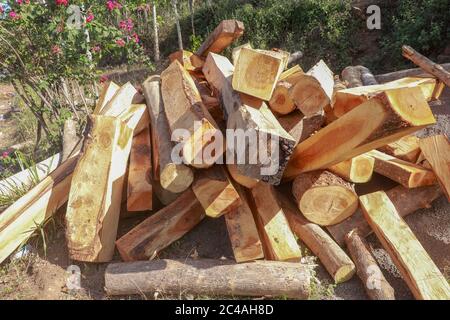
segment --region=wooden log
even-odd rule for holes
[[[408,226],[398,213],[394,205],[384,191],[380,191],[360,197],[361,208],[365,217],[385,249],[389,254],[402,275],[402,277],[412,292],[416,299],[435,300],[435,299],[446,300],[450,300],[450,286],[438,268],[434,263]]]
[[[190,188],[185,191],[172,203],[146,219],[115,242],[121,256],[124,261],[144,260],[153,259],[162,250],[180,238],[198,224],[204,218],[205,213],[203,208]]]
[[[0,264],[18,248],[29,239],[38,228],[42,227],[49,218],[62,206],[66,203],[69,193],[72,177],[72,173],[78,160],[78,155],[74,155],[58,167],[32,189],[3,212],[0,215]]]
[[[225,215],[225,219],[228,233],[236,262],[241,263],[264,258],[264,254],[262,245],[255,222],[244,191],[242,187],[235,185],[235,187],[240,197],[240,206],[232,211]]]
[[[316,172],[305,173],[298,176],[294,181],[292,187],[292,192],[295,198],[297,206],[306,218],[312,222],[322,226],[326,226],[336,224],[351,216],[355,212],[358,207],[358,199],[353,185],[328,171],[314,171]]]
[[[207,259],[194,259],[171,260],[160,260],[110,264],[105,273],[105,289],[108,295],[123,295],[161,292],[178,296],[181,292],[199,295],[218,296],[260,296],[283,297],[297,299],[307,299],[310,291],[310,278],[308,269],[300,263],[283,263],[271,261],[261,261],[239,264],[234,264],[227,261]]]
[[[341,177],[347,181],[354,183],[365,183],[369,181],[372,177],[374,170],[375,159],[365,154],[362,154],[334,165],[328,168],[328,170],[337,175]]]
[[[209,52],[216,53],[220,53],[230,45],[236,40],[243,35],[245,29],[244,25],[241,21],[235,20],[223,20],[214,30],[203,43],[197,51],[196,55],[206,57]]]
[[[424,95],[427,101],[435,100],[438,96],[435,95],[436,79],[426,78],[404,78],[399,80],[379,85],[368,86],[346,89],[336,92],[334,98],[332,106],[335,116],[339,118],[351,110],[365,102],[377,94],[386,90],[415,87],[419,87]]]
[[[106,116],[93,116],[93,125],[91,134],[85,141],[83,153],[75,169],[72,181],[65,220],[66,224],[66,235],[70,257],[75,260],[93,262],[106,262],[112,259],[114,252],[114,244],[116,237],[121,205],[124,178],[129,158],[133,133],[133,129],[119,119]]]
[[[205,170],[197,171],[194,183],[192,185],[192,189],[197,198],[204,209],[207,216],[216,218],[234,211],[242,204],[238,193],[228,178],[226,173],[223,167],[217,165]]]
[[[116,117],[120,115],[129,108],[126,106],[130,106],[137,91],[133,85],[129,82],[118,89],[114,95],[104,107],[100,109],[99,115],[111,116]]]
[[[172,62],[176,60],[184,67],[186,71],[193,71],[193,72],[201,70],[204,62],[204,60],[200,57],[187,50],[179,50],[169,55],[169,59],[171,63]]]
[[[234,181],[243,186],[249,189],[253,188],[257,183],[258,185],[259,180],[240,174],[236,164],[227,164],[228,171]]]
[[[303,56],[303,52],[301,51],[296,51],[292,53],[291,53],[288,60],[288,66],[293,64],[294,63],[298,62]]]
[[[281,261],[299,261],[301,257],[301,252],[282,209],[279,204],[273,186],[263,182],[259,182],[255,187],[250,190],[250,205],[253,212],[263,245],[266,259]]]
[[[373,74],[367,67],[363,66],[356,66],[359,68],[360,72],[361,80],[364,86],[377,85],[378,83],[374,75]]]
[[[281,193],[277,192],[278,199],[289,223],[290,227],[293,232],[313,253],[320,261],[336,283],[342,283],[352,278],[355,272],[355,266],[352,261],[347,255],[332,239],[321,227],[316,224],[307,221],[289,198]]]
[[[409,189],[400,185],[387,191],[386,193],[396,208],[398,213],[403,217],[404,217],[420,209],[431,207],[431,203],[442,195],[442,192],[437,185]],[[332,226],[327,226],[328,231],[339,245],[345,245],[345,236],[352,230],[357,228],[361,236],[365,237],[371,234],[372,230],[365,219],[360,209],[358,209],[353,215],[340,223]]]
[[[177,137],[182,140],[182,155],[184,162],[197,168],[206,168],[212,166],[216,160],[222,156],[223,152],[223,145],[215,143],[214,145],[220,148],[214,152],[207,153],[207,147],[211,141],[217,134],[221,135],[218,126],[203,104],[199,93],[192,78],[187,74],[178,61],[174,61],[161,75],[161,89],[165,112],[172,134],[176,129],[186,130],[190,137]]]
[[[232,59],[233,65],[236,65],[240,52],[242,48],[247,48],[252,49],[252,47],[250,43],[248,42],[244,44],[233,48],[232,53]]]
[[[277,48],[271,48],[273,49],[269,50],[256,49],[256,51],[267,54],[276,58],[278,58],[282,60],[283,65],[282,69],[285,70],[287,67],[290,55],[290,53]]]
[[[404,57],[410,60],[425,71],[431,74],[447,85],[447,87],[450,87],[450,72],[446,71],[442,66],[432,61],[426,57],[422,55],[409,46],[405,45],[402,48],[402,52]]]
[[[174,193],[167,190],[162,187],[159,180],[152,180],[152,183],[153,191],[156,197],[161,203],[162,205],[166,206],[170,204],[176,200],[182,193]]]
[[[145,130],[133,138],[130,156],[129,170],[127,182],[127,210],[132,212],[137,211],[145,211],[152,210],[152,202],[153,196],[151,180],[151,149],[150,130],[148,126]]]
[[[103,109],[106,105],[114,96],[120,88],[118,85],[111,81],[105,84],[104,85],[100,95],[96,103],[96,106],[93,112],[94,116],[95,115],[101,114]]]
[[[333,106],[335,105],[336,101],[336,97],[338,92],[347,88],[346,82],[341,80],[339,76],[340,75],[335,75],[334,80],[333,93],[331,99],[330,104],[325,107],[324,110],[325,115],[326,119],[326,123],[327,125],[336,120],[338,118],[337,117],[334,113]]]
[[[290,83],[291,84],[295,84],[299,78],[299,76],[303,75],[304,73],[303,69],[298,65],[296,65],[282,72],[279,78],[279,81],[285,81]]]
[[[351,88],[362,87],[363,85],[361,78],[361,74],[359,69],[352,66],[347,66],[349,67],[344,68],[341,74],[342,78],[346,83],[348,88]]]
[[[296,108],[294,102],[289,95],[289,91],[292,86],[293,85],[286,81],[279,81],[276,86],[274,90],[273,94],[269,102],[270,108],[276,113],[281,115],[285,115],[293,112]]]
[[[128,126],[133,129],[133,137],[140,133],[148,127],[150,121],[149,116],[147,110],[147,106],[144,104],[132,104],[126,111],[122,112],[118,118],[124,123]]]
[[[419,140],[416,136],[412,135],[408,135],[400,139],[378,149],[380,151],[387,154],[395,157],[402,160],[414,163],[416,163],[421,152],[419,145]]]
[[[164,193],[179,193],[184,191],[191,185],[194,176],[192,171],[187,165],[174,163],[171,156],[173,145],[170,135],[170,128],[164,112],[164,106],[161,94],[160,83],[160,76],[151,76],[142,85],[143,91],[147,104],[150,117],[151,127],[153,166],[153,179],[158,181],[162,188],[168,191]]]
[[[289,91],[289,95],[297,107],[306,117],[310,117],[322,112],[325,107],[330,103],[333,91],[334,81],[333,73],[321,59],[319,63],[312,67],[307,73],[300,77],[295,84]]]
[[[329,167],[335,164],[387,144],[413,132],[435,123],[435,119],[420,89],[416,87],[388,90],[375,96],[324,128],[308,139],[298,145],[292,155],[284,175],[286,179],[291,179],[300,173]],[[332,140],[334,145],[329,145]],[[372,119],[368,123],[367,119]]]
[[[450,145],[449,141],[447,137],[443,135],[437,135],[421,139],[420,138],[419,144],[423,154],[431,166],[437,177],[437,179],[449,202],[450,202]]]
[[[318,114],[314,116],[308,118],[303,115],[298,109],[290,114],[283,116],[277,118],[280,124],[286,132],[287,132],[294,138],[295,142],[295,146],[308,138],[317,131],[321,129],[322,125],[324,124],[325,118],[323,114]]]
[[[394,290],[385,278],[375,259],[371,253],[363,236],[360,235],[357,229],[354,229],[347,234],[345,240],[347,248],[352,258],[356,265],[357,274],[364,286],[365,291],[371,300],[395,300]]]
[[[284,67],[284,61],[280,57],[276,57],[270,54],[247,48],[242,48],[240,52],[239,57],[236,64],[232,81],[232,85],[234,90],[268,101],[272,96],[277,81]]]
[[[434,76],[428,73],[424,73],[423,69],[419,68],[413,68],[411,69],[400,70],[398,71],[392,72],[375,76],[376,80],[380,83],[384,83],[396,80],[407,77],[432,77]],[[450,63],[444,63],[446,64],[441,64],[441,65],[445,70],[449,71],[450,69]]]
[[[428,170],[418,165],[404,161],[383,153],[377,150],[373,150],[366,153],[366,154],[375,160],[374,169],[375,172],[391,179],[408,188],[413,188],[435,184],[436,182],[436,175],[430,170]]]

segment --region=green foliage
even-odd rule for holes
[[[191,47],[190,45],[189,51],[194,52],[196,52],[200,47],[203,42],[203,38],[201,36],[195,35],[192,34],[189,39],[190,41]]]

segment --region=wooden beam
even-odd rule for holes
[[[326,226],[336,224],[351,216],[355,212],[358,207],[358,198],[354,189],[354,185],[327,171],[316,171],[314,172],[300,174],[294,181],[292,187],[292,192],[295,198],[297,206],[306,218],[310,221],[319,225]]]
[[[286,81],[292,84],[295,84],[298,79],[299,76],[304,74],[304,72],[300,65],[294,65],[294,66],[282,72],[279,78],[279,81]]]
[[[127,82],[126,84],[121,87],[116,91],[114,95],[103,108],[102,107],[98,115],[112,116],[116,117],[120,115],[127,110],[127,106],[130,106],[137,91],[131,83]]]
[[[421,152],[419,145],[419,138],[413,135],[408,135],[400,139],[377,149],[380,151],[387,154],[402,160],[414,163],[416,163]]]
[[[203,296],[260,296],[283,297],[295,299],[307,299],[310,291],[310,277],[308,269],[304,265],[297,263],[283,263],[271,261],[261,261],[239,264],[235,264],[228,261],[205,259],[190,259],[174,260],[162,259],[160,260],[110,264],[105,273],[105,289],[108,295],[123,295],[162,292],[179,296],[181,292],[188,292],[192,294]],[[260,279],[264,275],[264,280]]]
[[[245,29],[244,25],[241,21],[235,20],[223,20],[214,30],[203,43],[197,51],[196,53],[198,56],[202,56],[206,57],[209,52],[217,53],[221,52],[229,46],[236,40],[243,35]]]
[[[355,266],[352,261],[347,255],[332,239],[321,227],[306,220],[290,199],[285,195],[277,191],[277,196],[288,221],[291,229],[296,236],[311,250],[314,255],[318,257],[320,261],[336,283],[342,283],[352,278],[355,273]]]
[[[367,243],[363,236],[360,235],[357,229],[354,229],[347,234],[345,240],[347,248],[356,266],[357,273],[363,284],[367,294],[371,300],[395,300],[394,290],[385,278],[375,259],[370,251]]]
[[[99,97],[96,103],[96,106],[93,112],[94,115],[98,115],[102,113],[103,109],[109,102],[114,96],[120,88],[118,85],[111,81],[103,85],[103,87]]]
[[[262,245],[255,222],[244,191],[242,187],[235,185],[235,187],[240,197],[240,206],[232,211],[225,215],[225,219],[228,233],[236,262],[241,263],[264,258],[264,254]]]
[[[234,211],[242,204],[238,193],[228,178],[226,173],[223,167],[217,165],[205,170],[197,171],[194,183],[192,185],[192,189],[194,193],[204,209],[207,216],[216,218]]]
[[[450,87],[450,72],[446,71],[442,66],[432,61],[426,57],[422,55],[409,46],[405,45],[402,48],[402,52],[404,57],[410,60],[425,71],[431,74],[447,85],[447,87]]]
[[[153,166],[153,179],[158,181],[162,188],[168,191],[164,193],[179,193],[184,191],[191,185],[194,176],[191,168],[183,164],[174,163],[171,156],[173,145],[170,134],[170,128],[164,112],[164,106],[161,94],[160,76],[151,76],[142,85],[143,91],[147,104],[150,117],[151,127]]]
[[[153,196],[151,180],[151,149],[150,130],[148,126],[145,130],[133,138],[130,155],[129,172],[127,182],[127,211],[145,211],[152,210],[152,196]]]
[[[234,90],[259,98],[266,101],[270,100],[276,84],[281,73],[284,67],[284,61],[280,57],[276,57],[270,54],[247,48],[242,48],[240,52],[239,57],[236,64],[232,81],[232,85]]]
[[[396,208],[398,213],[403,217],[404,217],[420,209],[431,207],[431,203],[442,195],[442,192],[437,185],[409,189],[400,185],[387,191],[386,193]],[[345,236],[353,229],[357,228],[361,236],[365,237],[371,234],[372,230],[365,219],[360,209],[358,209],[353,215],[340,223],[332,226],[327,226],[328,231],[339,245],[344,245]]]
[[[389,198],[384,192],[380,191],[360,197],[361,208],[365,217],[385,249],[389,254],[402,275],[402,277],[414,295],[416,299],[435,300],[433,299],[450,300],[450,286],[439,270],[415,236],[411,230],[398,213],[394,205]]]
[[[283,129],[293,137],[295,141],[295,146],[308,138],[317,131],[321,129],[324,123],[325,119],[323,114],[318,114],[314,116],[310,117],[306,117],[298,110],[297,110],[287,115],[278,117],[278,120]]]
[[[424,73],[423,69],[419,68],[411,68],[413,69],[409,69],[401,70],[384,74],[377,75],[375,76],[376,80],[380,83],[384,83],[400,79],[406,77],[432,77],[434,76],[428,73]],[[441,65],[445,70],[449,71],[450,69],[450,63],[444,63],[446,64],[441,64]]]
[[[204,218],[205,214],[204,209],[190,188],[185,191],[173,202],[145,220],[115,242],[121,256],[124,261],[144,260],[153,259],[162,250],[180,238],[198,224]]]
[[[58,167],[27,193],[0,214],[0,263],[1,263],[32,236],[37,229],[43,226],[48,219],[62,206],[66,203],[69,193],[72,177],[72,173],[78,160],[78,155],[74,155]]]
[[[375,159],[374,170],[375,172],[391,179],[408,188],[413,188],[435,184],[436,182],[436,176],[432,171],[415,164],[401,160],[373,149],[365,154]]]
[[[281,261],[299,261],[301,257],[301,252],[282,209],[279,204],[275,194],[274,187],[263,182],[261,182],[250,190],[250,200],[251,206],[259,231],[264,246],[266,259]]]
[[[298,145],[292,155],[285,173],[285,179],[291,179],[300,173],[329,167],[335,164],[387,144],[413,132],[435,123],[435,119],[420,89],[416,88],[408,88],[388,90],[375,96],[324,128],[308,139]],[[330,141],[334,142],[330,146]]]
[[[233,65],[236,65],[240,52],[242,48],[247,48],[252,49],[252,47],[250,43],[248,42],[244,44],[233,48],[232,53],[232,59]]]
[[[202,69],[204,61],[202,58],[196,55],[189,51],[183,50],[179,51],[177,51],[169,55],[169,59],[171,63],[172,62],[176,60],[184,67],[186,71],[193,71],[191,72],[199,71]]]
[[[362,154],[334,165],[328,168],[328,170],[337,175],[341,177],[347,181],[354,183],[365,183],[369,181],[372,177],[374,171],[375,159],[367,154]]]
[[[429,137],[422,139],[420,139],[419,144],[423,154],[428,161],[436,175],[439,183],[446,196],[448,201],[450,202],[450,145],[449,141],[447,137],[443,135],[437,135]]]

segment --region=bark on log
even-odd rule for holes
[[[228,171],[235,182],[249,189],[253,188],[257,183],[258,185],[259,180],[240,174],[236,164],[227,164]]]
[[[320,130],[325,121],[324,114],[318,114],[312,117],[306,118],[300,111],[296,110],[290,114],[284,116],[278,117],[278,120],[283,129],[293,137],[295,141],[295,146],[302,142],[308,138],[317,131]]]
[[[420,209],[431,207],[431,203],[443,194],[438,185],[409,189],[400,185],[386,192],[386,193],[396,208],[400,216],[404,217]],[[357,228],[361,235],[361,236],[365,237],[371,234],[372,230],[365,219],[360,209],[358,209],[353,215],[340,223],[333,226],[329,226],[326,228],[340,246],[344,245],[345,236],[353,229]]]
[[[234,264],[227,261],[202,259],[196,260],[189,259],[177,260],[166,260],[110,264],[105,273],[105,289],[108,295],[123,295],[161,292],[178,296],[180,292],[201,295],[224,296],[259,296],[284,297],[296,299],[308,299],[310,286],[310,277],[308,269],[300,263],[284,263],[269,261],[261,261],[239,264]]]
[[[218,53],[222,52],[226,48],[237,39],[243,35],[245,29],[244,25],[241,21],[235,20],[223,20],[208,37],[196,52],[197,55],[206,57],[209,52]]]
[[[346,235],[345,242],[348,250],[352,258],[356,265],[357,274],[363,284],[368,297],[372,300],[395,300],[394,290],[385,278],[375,259],[372,255],[363,236],[360,235],[357,229],[354,229]]]
[[[344,161],[334,165],[328,168],[328,170],[337,175],[341,177],[347,181],[354,183],[366,183],[371,179],[373,174],[375,161],[373,157],[371,157],[366,154],[363,154]]]
[[[412,135],[408,135],[400,139],[378,149],[380,151],[387,154],[402,160],[407,161],[413,163],[417,163],[418,158],[421,152],[419,145],[419,140],[416,136]]]
[[[305,217],[310,221],[319,225],[326,226],[336,224],[351,216],[356,210],[358,206],[358,199],[353,185],[328,171],[317,171],[309,173],[301,174],[294,181],[292,187],[292,192],[296,200],[296,204]]]
[[[433,77],[433,75],[426,73],[423,72],[423,69],[419,68],[414,68],[410,69],[402,70],[384,74],[374,76],[379,83],[384,83],[400,79],[406,77]],[[446,63],[441,65],[445,70],[449,71],[450,69],[450,63]]]
[[[298,145],[292,155],[284,174],[285,179],[291,179],[301,173],[329,167],[335,164],[387,144],[413,132],[435,123],[436,121],[420,89],[416,88],[405,88],[391,90],[381,93],[349,112],[344,116],[333,122],[308,139]],[[329,145],[332,140],[334,145]],[[370,123],[366,119],[371,119]]]

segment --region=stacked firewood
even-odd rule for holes
[[[347,281],[356,273],[363,282],[369,297],[373,299],[395,299],[394,291],[386,280],[367,246],[365,237],[374,232],[397,266],[415,297],[419,299],[450,299],[450,286],[402,218],[418,209],[427,207],[444,193],[450,201],[450,145],[444,135],[420,139],[411,134],[436,122],[427,102],[438,99],[443,89],[442,75],[424,67],[431,75],[424,77],[409,77],[382,84],[363,66],[345,68],[340,78],[321,60],[305,73],[299,65],[290,66],[290,54],[281,50],[255,50],[248,44],[234,48],[231,61],[220,53],[243,34],[244,26],[240,21],[226,20],[216,28],[196,53],[182,51],[172,54],[170,65],[159,75],[152,76],[142,84],[142,96],[129,82],[121,87],[111,82],[104,87],[90,120],[82,146],[38,185],[0,216],[0,262],[30,236],[35,225],[42,223],[67,201],[66,238],[71,259],[88,262],[111,262],[116,248],[125,263],[110,264],[106,272],[106,289],[109,294],[130,294],[158,290],[177,293],[184,290],[194,293],[226,295],[309,297],[309,270],[301,261],[302,255],[297,239],[301,240],[318,258],[336,283]],[[217,218],[223,215],[236,262],[208,260],[157,260],[158,253],[183,236],[207,217]],[[228,152],[225,129],[256,133],[256,137],[269,136],[271,153],[263,148],[253,148],[245,137],[239,141],[244,147],[246,161],[236,162],[237,152]],[[369,183],[374,173],[387,177],[399,185],[391,189],[363,195],[355,192],[355,184]],[[121,216],[154,210],[152,214],[117,240],[117,231]],[[428,66],[432,63],[413,51],[417,64]]]

